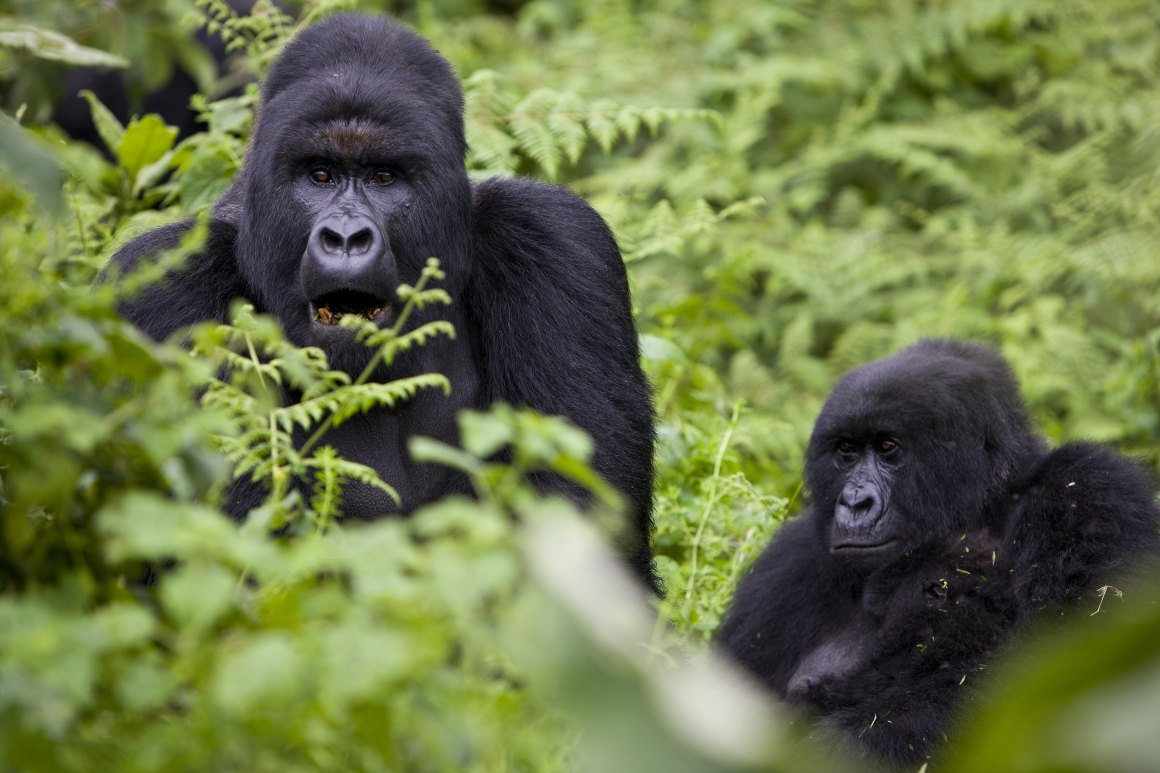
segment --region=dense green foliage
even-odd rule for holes
[[[438,503],[410,519],[337,529],[342,480],[385,481],[321,448],[288,445],[292,426],[318,427],[332,407],[391,403],[443,379],[373,386],[331,371],[315,352],[286,347],[273,323],[239,307],[234,325],[195,330],[193,350],[151,344],[115,316],[115,299],[151,277],[95,286],[92,281],[116,246],[151,225],[205,212],[241,165],[255,91],[219,100],[220,89],[264,68],[296,25],[340,9],[384,5],[323,0],[287,16],[260,2],[255,17],[233,18],[221,0],[112,3],[8,0],[0,15],[0,397],[0,768],[18,770],[660,770],[811,769],[783,722],[705,652],[738,575],[798,502],[801,453],[820,403],[841,372],[926,335],[958,335],[994,344],[1012,360],[1039,426],[1053,441],[1095,437],[1160,467],[1160,6],[1146,0],[718,0],[421,0],[386,5],[449,57],[465,83],[472,174],[533,175],[575,187],[614,225],[628,265],[659,416],[656,553],[669,592],[656,619],[599,546],[592,528],[613,520],[616,502],[590,522],[522,485],[524,471],[549,466],[599,488],[585,464],[589,440],[558,421],[505,409],[463,416],[464,450],[419,443],[412,450],[469,472],[481,499]],[[1154,718],[1160,710],[1160,592],[1133,587],[1045,649],[1026,652],[938,770],[1140,771],[1160,757]],[[176,63],[195,76],[206,131],[181,139],[154,115],[121,124],[94,99],[93,112],[109,155],[64,138],[46,122],[69,67],[125,63],[132,95],[164,83]],[[239,528],[217,510],[232,471],[270,481],[270,500]],[[222,78],[191,33],[199,23],[228,43],[235,59]],[[311,498],[287,492],[285,476],[311,467],[320,474]],[[306,390],[300,406],[278,406],[270,385],[287,380]],[[441,302],[437,266],[411,302]],[[386,333],[369,342],[385,356],[416,341]],[[518,449],[512,468],[480,461],[509,441]]]

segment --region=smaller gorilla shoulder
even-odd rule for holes
[[[152,229],[134,238],[119,248],[107,265],[101,270],[100,279],[103,281],[115,274],[122,274],[134,270],[143,259],[151,258],[161,251],[176,248],[184,237],[195,225],[194,219],[189,218]]]
[[[1160,507],[1156,505],[1154,479],[1139,465],[1108,447],[1092,442],[1071,442],[1048,454],[1013,495],[1013,507],[1007,542],[1017,580],[1015,589],[1027,613],[1060,606],[1077,599],[1127,570],[1136,571],[1160,564]]]

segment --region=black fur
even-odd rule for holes
[[[1153,481],[1134,464],[1096,443],[1071,443],[1053,452],[1033,433],[1007,362],[986,348],[954,341],[930,340],[850,372],[838,383],[818,418],[807,453],[806,480],[812,499],[807,514],[785,525],[741,582],[717,639],[724,650],[779,695],[815,716],[818,735],[836,735],[844,744],[886,762],[911,763],[930,758],[986,669],[1027,620],[1063,611],[1085,597],[1096,607],[1096,591],[1133,565],[1160,556],[1160,520]]]
[[[500,401],[566,417],[594,437],[596,470],[623,494],[631,506],[629,561],[642,578],[655,587],[650,550],[653,425],[650,390],[640,364],[626,274],[614,237],[600,217],[578,197],[561,187],[508,179],[471,184],[466,173],[462,91],[450,66],[424,39],[378,16],[336,15],[305,30],[290,43],[267,76],[244,170],[214,210],[206,251],[122,308],[127,318],[158,340],[202,319],[225,320],[232,301],[243,298],[280,319],[288,338],[299,345],[322,345],[335,365],[357,374],[371,353],[343,330],[320,322],[314,310],[337,296],[370,309],[400,282],[414,284],[429,255],[439,257],[454,304],[420,314],[414,325],[441,315],[455,324],[457,338],[430,341],[377,375],[384,379],[422,372],[441,372],[452,381],[452,396],[423,392],[398,411],[378,410],[342,424],[325,438],[345,456],[371,465],[402,494],[404,512],[451,491],[467,491],[466,480],[441,468],[411,463],[404,442],[414,433],[456,442],[455,413],[462,408],[483,408]],[[192,224],[186,222],[145,234],[116,255],[113,264],[126,271],[179,240]],[[394,504],[372,488],[351,484],[345,492],[346,515],[365,519],[395,510]],[[233,492],[228,509],[241,517],[262,493],[242,485]],[[541,475],[536,482],[584,501],[583,492],[557,475]]]

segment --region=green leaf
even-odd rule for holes
[[[509,444],[515,436],[511,422],[493,412],[462,411],[458,420],[463,447],[470,453],[480,458],[487,458]]]
[[[87,67],[124,68],[130,64],[125,58],[96,49],[80,45],[70,38],[57,32],[10,19],[0,18],[0,46],[11,49],[21,50],[38,58]]]
[[[62,190],[65,175],[56,156],[30,133],[5,114],[0,113],[0,164],[11,177],[31,192],[45,209],[57,215],[63,207]]]
[[[304,684],[304,661],[291,638],[281,633],[270,632],[255,636],[224,656],[213,678],[211,693],[216,706],[228,715],[238,718],[243,718],[271,707],[279,707],[278,711],[286,711],[285,704],[299,695]]]
[[[110,152],[118,153],[125,133],[125,128],[112,112],[108,109],[92,91],[82,90],[79,95],[89,102],[92,119],[97,130],[99,136]]]
[[[117,158],[131,180],[135,181],[142,170],[158,161],[172,149],[178,133],[178,129],[166,125],[160,117],[154,114],[150,114],[138,119],[134,119],[126,129],[120,143],[116,149]]]
[[[160,591],[160,599],[166,611],[179,627],[197,633],[207,630],[231,607],[238,580],[237,575],[215,564],[198,563],[184,566],[164,577]]]

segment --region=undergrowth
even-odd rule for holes
[[[92,281],[117,246],[155,224],[204,214],[241,168],[260,76],[296,27],[338,10],[382,4],[312,0],[296,15],[266,1],[242,17],[219,1],[98,4],[16,1],[0,22],[0,326],[0,766],[17,770],[293,769],[474,770],[829,770],[800,754],[785,721],[722,671],[707,649],[737,579],[783,520],[801,509],[801,457],[816,411],[841,372],[928,335],[962,336],[996,345],[1012,362],[1039,428],[1053,440],[1102,439],[1160,471],[1160,141],[1160,8],[1143,0],[987,0],[980,2],[601,0],[425,0],[392,7],[451,60],[464,80],[472,177],[526,174],[570,185],[612,222],[628,267],[658,415],[655,554],[669,594],[648,609],[589,527],[565,502],[541,499],[523,483],[525,473],[548,465],[599,487],[585,464],[591,441],[557,420],[508,409],[461,416],[463,449],[418,442],[416,454],[464,470],[478,496],[437,503],[410,518],[336,528],[343,481],[392,486],[318,442],[329,421],[447,383],[439,373],[383,385],[330,370],[320,352],[289,347],[272,321],[239,307],[231,324],[194,330],[195,351],[148,342],[114,314],[115,299],[194,249],[199,230],[154,271],[113,286]],[[1140,719],[1160,711],[1156,607],[1123,598],[1124,615],[1019,659],[940,769],[1145,770],[1160,753]],[[131,119],[89,100],[103,149],[65,139],[48,121],[73,67],[121,63],[131,101],[183,68],[197,85],[202,131],[182,136],[136,104]],[[232,474],[264,479],[271,494],[241,526],[220,513]],[[413,342],[401,329],[363,332],[382,358]],[[222,71],[192,32],[201,28],[223,42],[231,57]],[[312,495],[299,496],[287,481],[314,472]],[[420,286],[409,302],[443,302],[436,288]],[[515,447],[512,466],[489,460],[501,444]],[[284,405],[283,386],[302,397]]]

